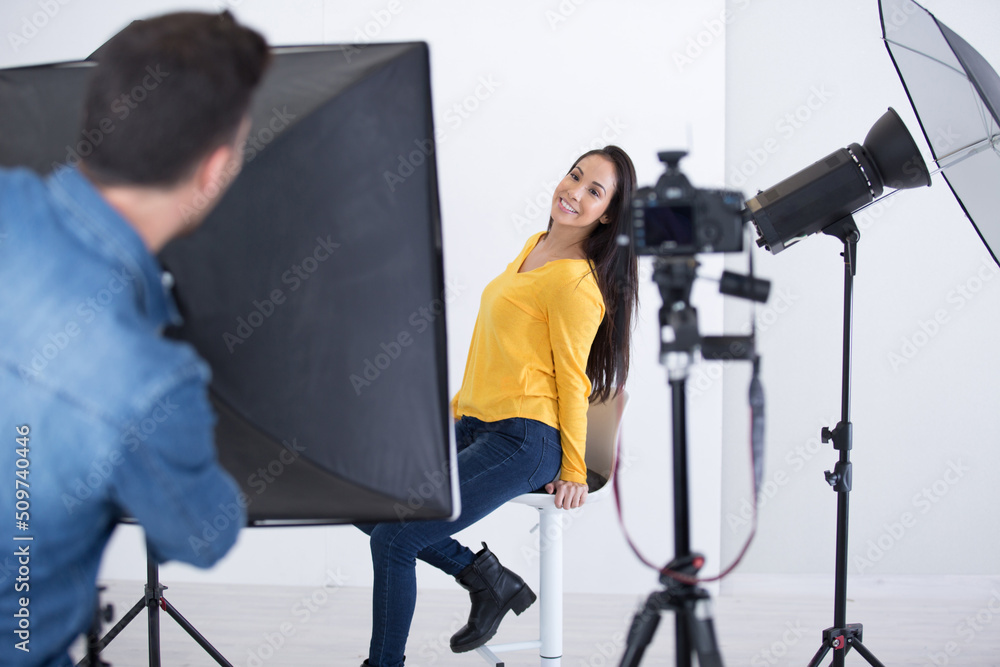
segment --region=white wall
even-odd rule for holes
[[[436,124],[446,132],[438,152],[447,277],[462,287],[448,312],[450,378],[455,390],[461,378],[481,290],[519,251],[528,235],[545,228],[552,187],[583,150],[608,143],[619,144],[633,156],[641,183],[650,184],[661,174],[656,151],[685,147],[693,151],[683,167],[697,184],[718,185],[723,177],[725,42],[721,24],[722,0],[701,3],[522,0],[507,3],[349,1],[268,2],[261,0],[229,3],[237,17],[260,29],[276,44],[427,40],[431,49]],[[625,421],[628,469],[624,474],[627,519],[638,543],[658,562],[672,557],[669,397],[665,375],[657,360],[659,295],[645,266],[630,388],[633,398]],[[226,560],[206,573],[175,564],[163,568],[164,582],[192,580],[318,585],[330,575],[351,585],[369,585],[371,569],[365,536],[351,527],[246,530]],[[222,7],[221,3],[153,1],[126,3],[79,0],[66,3],[16,50],[0,43],[0,66],[83,58],[132,18],[174,9]],[[657,586],[655,574],[641,566],[626,547],[609,501],[567,518],[567,591],[646,592]],[[693,546],[709,555],[709,569],[718,569],[720,542],[721,384],[692,399],[690,408]],[[527,532],[536,519],[533,509],[506,506],[459,536],[473,548],[485,539],[505,563],[535,580],[537,534]],[[143,579],[146,574],[139,530],[121,527],[104,561],[102,577]],[[19,28],[41,11],[42,0],[19,0],[0,7],[0,26]],[[706,330],[722,330],[722,299],[699,286],[697,299]],[[449,578],[427,567],[419,572],[422,586],[455,586]],[[684,51],[696,37],[703,43],[699,57],[685,60]],[[719,258],[711,258],[711,271],[721,271]]]
[[[854,489],[851,495],[850,574],[998,574],[1000,533],[995,507],[1000,497],[994,473],[1000,463],[997,433],[1000,428],[1000,358],[995,341],[1000,322],[1000,274],[940,175],[929,188],[904,192],[856,216],[862,232],[855,289],[852,416],[854,427]],[[870,126],[890,105],[900,113],[928,161],[931,155],[882,41],[876,0],[731,2],[726,5],[738,16],[727,32],[726,123],[726,182],[751,196],[849,143],[862,141]],[[839,421],[843,268],[840,241],[818,235],[776,256],[757,252],[759,272],[773,280],[771,304],[757,311],[768,407],[766,480],[770,481],[757,539],[740,571],[756,573],[833,573],[837,497],[822,477],[838,459],[831,445],[818,443],[820,428]],[[722,537],[725,554],[732,555],[745,534],[739,515],[749,493],[745,465],[747,370],[733,366],[725,371],[725,457]],[[986,1],[954,3],[930,0],[924,4],[997,67],[1000,63],[1000,4]],[[747,307],[726,304],[726,327],[737,328],[749,319]]]

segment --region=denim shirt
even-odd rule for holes
[[[160,267],[138,235],[78,170],[64,166],[45,179],[24,169],[0,170],[0,524],[0,665],[69,665],[68,646],[91,626],[96,600],[96,583],[102,552],[119,518],[132,517],[143,526],[151,555],[159,561],[178,560],[206,568],[228,551],[245,521],[245,498],[217,461],[213,438],[214,416],[207,398],[209,369],[190,346],[161,336],[165,325],[179,321],[175,304],[162,283]]]

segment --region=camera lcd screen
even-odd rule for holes
[[[644,208],[644,224],[645,244],[649,247],[658,247],[665,243],[675,244],[679,246],[691,246],[693,242],[693,208],[687,204],[679,206],[657,206]]]

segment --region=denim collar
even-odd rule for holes
[[[168,324],[180,326],[181,319],[174,300],[166,286],[162,269],[135,230],[100,194],[90,181],[76,167],[60,166],[45,180],[54,200],[69,214],[60,218],[68,223],[67,229],[89,247],[130,274],[140,312],[159,330]]]

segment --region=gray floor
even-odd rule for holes
[[[369,636],[370,588],[244,587],[163,582],[170,586],[164,596],[233,664],[245,667],[330,665],[336,667],[360,665],[366,655]],[[864,624],[865,645],[887,666],[971,665],[1000,667],[1000,578],[936,578],[874,580],[852,588],[847,620]],[[808,664],[820,644],[822,630],[833,622],[832,591],[825,586],[804,585],[773,577],[747,578],[712,600],[718,638],[726,666],[769,667]],[[564,667],[600,667],[619,664],[631,615],[643,596],[567,594],[566,599]],[[421,591],[408,647],[407,666],[487,665],[477,654],[455,655],[449,651],[448,638],[464,623],[468,608],[468,596],[460,591]],[[166,667],[217,665],[167,614],[161,613],[162,663]],[[103,656],[114,667],[148,665],[146,612],[141,613],[106,649]],[[642,664],[673,665],[673,617],[666,615]],[[142,582],[105,582],[104,600],[114,603],[116,621],[142,596]],[[538,620],[537,604],[522,615],[504,620],[497,641],[530,640]],[[507,666],[539,665],[537,655],[525,652],[504,654]],[[868,664],[854,652],[848,656],[847,665]]]

